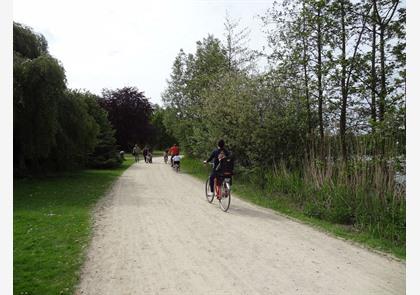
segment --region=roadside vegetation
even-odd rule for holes
[[[257,203],[289,209],[311,219],[336,224],[350,232],[367,234],[369,238],[380,240],[384,248],[393,249],[396,255],[403,258],[406,239],[405,194],[405,5],[402,1],[386,1],[378,0],[348,1],[344,0],[322,1],[299,0],[277,2],[260,18],[268,41],[264,51],[256,51],[248,47],[249,31],[241,27],[239,22],[226,17],[224,39],[210,35],[197,42],[196,52],[188,53],[180,50],[174,61],[167,87],[162,97],[165,104],[164,122],[167,128],[180,142],[183,152],[193,158],[204,158],[216,145],[218,139],[223,138],[236,159],[237,183],[236,189],[247,191]],[[267,65],[263,72],[259,66],[261,62]],[[240,184],[251,185],[251,191]]]
[[[14,262],[13,268],[14,286],[14,294],[72,294],[79,279],[80,271],[84,258],[85,251],[91,236],[92,210],[96,203],[110,188],[112,183],[135,161],[130,157],[117,169],[86,170],[67,172],[48,176],[14,180],[14,248],[13,252]]]

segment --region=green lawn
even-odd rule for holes
[[[236,196],[263,207],[269,208],[296,219],[329,233],[339,237],[357,242],[370,248],[390,253],[401,259],[405,259],[406,252],[405,245],[396,245],[391,241],[375,237],[371,233],[359,231],[350,226],[345,226],[305,215],[302,211],[298,210],[288,199],[257,188],[235,176],[234,176],[232,189]],[[201,160],[193,159],[188,157],[184,157],[181,165],[182,171],[190,174],[203,180],[207,179],[211,169],[209,165],[204,165]]]
[[[104,195],[111,185],[133,162],[133,158],[128,156],[122,167],[112,170],[87,170],[56,175],[47,177],[30,179],[19,179],[14,181],[14,218],[13,222],[14,232],[14,294],[73,294],[74,288],[78,281],[80,268],[83,262],[86,247],[89,241],[91,232],[91,211],[98,199]]]

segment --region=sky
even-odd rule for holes
[[[256,15],[262,15],[271,6],[274,0],[249,1],[229,0],[222,1],[182,0],[122,0],[118,1],[100,0],[74,0],[70,1],[54,0],[13,0],[13,20],[32,27],[34,31],[43,34],[48,41],[50,53],[62,63],[66,72],[68,87],[88,90],[99,95],[103,88],[114,89],[134,85],[155,103],[162,104],[161,95],[166,86],[175,57],[181,48],[188,53],[195,53],[196,42],[211,34],[223,40],[224,20],[227,12],[233,19],[240,20],[240,27],[247,27],[251,30],[249,46],[253,49],[261,49],[266,43],[266,37],[262,30],[262,22]]]

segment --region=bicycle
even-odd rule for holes
[[[211,192],[210,183],[210,176],[206,179],[205,190],[206,198],[209,203],[213,202],[215,196],[219,201],[219,205],[222,211],[226,212],[229,208],[231,200],[231,181],[232,173],[226,173],[228,172],[222,174],[215,177],[214,186],[214,193]],[[214,165],[212,162],[212,166]]]
[[[181,160],[180,156],[177,155],[175,156],[171,159],[172,163],[172,168],[178,173],[180,170],[180,158]]]
[[[146,163],[147,163],[151,164],[152,162],[152,157],[153,157],[151,153],[150,153],[146,155]]]
[[[180,167],[179,162],[174,162],[173,169],[177,172],[181,171],[180,170]]]

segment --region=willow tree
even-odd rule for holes
[[[64,70],[60,63],[48,53],[47,44],[43,36],[35,33],[31,28],[14,22],[13,58],[14,64],[13,84],[14,90],[13,102],[14,122],[14,166],[22,172],[28,169],[40,170],[44,160],[48,158],[52,149],[56,143],[56,135],[59,129],[58,106],[58,98],[62,97],[66,88],[66,80]]]

